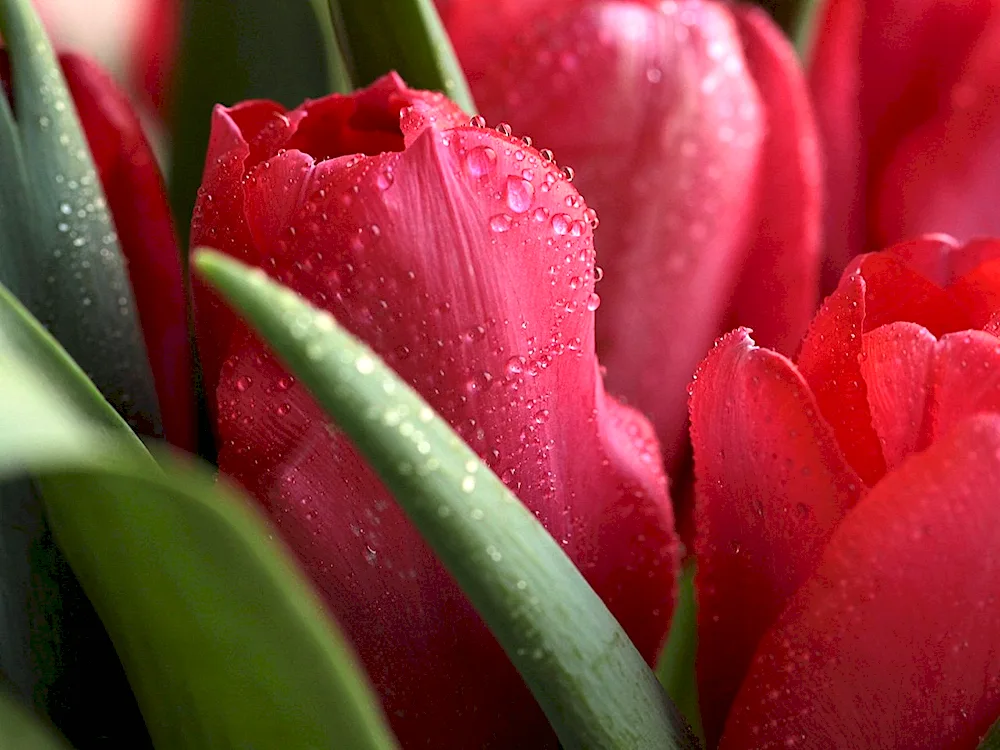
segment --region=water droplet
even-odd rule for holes
[[[575,177],[575,170],[569,166],[565,166],[562,170],[562,174],[568,182],[572,182]]]
[[[467,493],[471,493],[475,490],[476,484],[476,478],[471,475],[466,475],[462,481],[461,488],[463,492]]]
[[[486,119],[480,115],[476,115],[471,118],[469,122],[470,126],[478,128],[486,128]]]
[[[599,308],[601,303],[601,299],[599,295],[595,292],[589,295],[587,303],[587,307],[588,311],[593,312]]]
[[[490,226],[492,230],[499,233],[503,233],[510,230],[512,223],[512,218],[506,214],[498,214],[490,217]]]
[[[521,177],[509,176],[506,182],[506,202],[511,211],[517,214],[523,213],[529,210],[533,202],[534,194],[534,188],[531,183]]]
[[[394,183],[394,177],[391,171],[387,169],[379,174],[376,179],[376,184],[379,190],[387,190]]]
[[[511,126],[505,122],[500,122],[496,127],[496,131],[500,133],[505,136],[510,136],[512,132]]]
[[[375,364],[371,357],[363,355],[356,360],[355,365],[358,372],[362,374],[371,374],[375,368]]]
[[[245,392],[251,386],[252,382],[251,378],[248,376],[241,376],[237,378],[235,383],[236,387],[239,392]]]
[[[550,163],[554,161],[554,155],[552,151],[548,149],[541,149],[539,154],[543,160]]]
[[[465,165],[467,173],[473,177],[480,177],[488,175],[495,169],[497,158],[496,152],[491,148],[487,146],[480,146],[470,150],[465,159]]]
[[[564,235],[569,231],[570,225],[570,218],[568,215],[560,213],[553,216],[551,220],[551,225],[554,232],[558,235]]]

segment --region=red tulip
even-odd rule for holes
[[[1000,233],[1000,220],[993,206],[1000,184],[1000,3],[993,0],[840,0],[828,2],[820,24],[811,65],[810,80],[825,149],[829,198],[826,210],[824,279],[830,289],[853,256],[926,232],[948,232],[961,240]]]
[[[856,259],[815,318],[795,364],[776,352],[757,347],[745,329],[724,336],[699,368],[690,403],[695,457],[699,616],[699,687],[708,736],[726,748],[816,747],[973,748],[1000,711],[1000,660],[997,656],[1000,559],[995,543],[1000,511],[995,492],[1000,480],[1000,340],[995,336],[1000,308],[1000,240],[983,240],[963,246],[945,236],[930,236]]]
[[[179,251],[162,180],[156,160],[126,96],[103,70],[86,58],[70,53],[59,58],[99,175],[128,268],[161,411],[164,436],[175,445],[192,451],[196,441],[195,411],[185,292]],[[5,52],[0,51],[0,76],[5,84],[9,81],[9,62]]]
[[[145,97],[148,103],[163,112],[178,40],[181,13],[180,0],[32,0],[36,7],[57,49],[75,51],[97,59],[133,93]]]
[[[192,246],[209,245],[260,267],[328,311],[375,350],[446,418],[562,544],[650,662],[658,654],[671,614],[677,546],[655,438],[641,417],[605,396],[594,352],[594,256],[588,206],[559,170],[519,138],[469,124],[469,118],[440,95],[410,90],[395,75],[349,97],[329,96],[288,112],[275,103],[256,101],[216,110],[204,179],[192,228]],[[196,291],[197,321],[208,386],[215,392],[220,469],[243,484],[270,514],[358,651],[402,745],[440,747],[554,747],[555,740],[519,678],[463,595],[348,441],[325,421],[317,405],[257,340],[204,290]]]
[[[794,352],[817,302],[820,203],[818,150],[804,82],[792,49],[762,11],[712,1],[640,2],[609,0],[499,0],[485,5],[477,0],[450,0],[440,8],[482,112],[494,122],[504,120],[533,135],[576,172],[576,180],[601,218],[596,245],[606,278],[599,287],[603,303],[598,315],[598,353],[608,369],[608,387],[651,416],[671,467],[685,443],[686,383],[714,338],[735,323],[753,326],[764,343],[787,353]]]

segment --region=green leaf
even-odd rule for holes
[[[822,4],[821,0],[757,0],[771,15],[793,43],[802,60],[809,60]]]
[[[24,478],[0,482],[0,667],[17,691],[60,726],[66,735],[87,746],[103,737],[109,743],[138,748],[148,742],[145,729],[108,636],[53,541],[44,514],[44,506],[34,483]],[[153,465],[140,441],[56,341],[7,290],[0,287],[0,372],[11,384],[1,394],[12,424],[9,433],[17,444],[12,452],[5,449],[3,456],[33,453],[41,459],[58,451],[90,450],[83,442],[76,440],[71,430],[37,432],[32,388],[44,387],[59,395],[58,403],[67,415],[80,413],[117,435],[119,448]]]
[[[416,88],[441,91],[471,115],[476,113],[475,105],[461,67],[432,0],[328,0],[340,44],[350,67],[352,80],[359,86],[367,85],[392,70],[399,72],[409,85]]]
[[[703,745],[705,741],[700,714],[695,665],[698,644],[697,623],[697,605],[694,586],[695,564],[693,559],[688,559],[684,564],[678,585],[679,595],[667,641],[657,665],[657,676],[667,693],[675,703]]]
[[[20,167],[3,172],[2,200],[20,188],[23,204],[11,203],[0,212],[7,227],[0,235],[11,244],[0,248],[4,259],[0,268],[10,270],[11,278],[0,278],[62,343],[100,389],[127,417],[134,417],[155,432],[159,426],[159,411],[152,377],[125,264],[98,176],[60,67],[30,0],[0,0],[0,30],[10,50],[16,121],[0,113],[1,155],[14,160],[20,154]]]
[[[187,0],[184,4],[184,31],[176,83],[177,96],[173,103],[170,195],[178,227],[189,226],[204,167],[213,107],[218,103],[229,105],[255,98],[272,99],[293,108],[306,99],[322,96],[333,90],[349,91],[348,82],[327,79],[334,73],[332,60],[339,54],[332,47],[332,27],[318,19],[318,0]]]
[[[987,733],[982,739],[978,746],[978,750],[1000,750],[1000,718],[990,727]]]
[[[11,699],[0,693],[0,747],[21,750],[67,750],[68,746],[50,729]]]
[[[30,369],[15,356],[5,356],[0,365],[0,479],[28,472],[38,478],[56,537],[113,638],[157,747],[191,749],[247,746],[262,749],[350,747],[362,750],[385,750],[396,746],[351,654],[307,584],[246,498],[218,484],[207,469],[163,455],[158,466],[137,456],[115,431],[73,408],[73,397],[30,375]]]
[[[628,637],[555,540],[480,459],[430,407],[363,344],[338,325],[331,315],[316,309],[263,274],[222,255],[203,251],[194,261],[200,273],[262,334],[364,455],[470,599],[525,680],[553,726],[564,748],[662,748],[695,747],[684,722]]]

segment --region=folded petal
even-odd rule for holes
[[[816,126],[795,50],[763,10],[738,5],[733,9],[747,61],[765,110],[767,127],[758,167],[755,194],[756,226],[751,228],[749,251],[733,299],[731,315],[736,324],[751,327],[759,344],[790,356],[795,353],[818,303],[819,281],[821,212],[821,168]]]
[[[737,276],[748,252],[745,231],[754,222],[754,182],[765,121],[753,77],[744,60],[739,33],[727,7],[719,3],[690,0],[660,4],[611,1],[586,3],[527,4],[514,22],[508,2],[491,28],[494,39],[481,32],[472,42],[462,37],[473,27],[458,18],[451,29],[460,53],[482,43],[489,52],[462,55],[479,107],[493,121],[507,120],[554,152],[559,161],[575,168],[577,183],[601,218],[596,241],[605,279],[599,287],[603,303],[598,315],[598,350],[608,370],[608,387],[651,417],[664,448],[668,466],[674,466],[684,443],[685,387],[697,364],[721,329]],[[469,2],[450,2],[449,14],[471,15]]]
[[[1000,512],[995,493],[1000,479],[1000,417],[994,414],[965,420],[946,436],[890,473],[843,521],[828,545],[817,571],[797,593],[761,643],[726,726],[721,748],[858,747],[972,750],[1000,712],[1000,659],[996,647],[1000,617],[1000,558],[995,541]]]
[[[699,629],[698,678],[703,717],[710,747],[719,737],[730,702],[734,697],[759,639],[784,607],[785,601],[811,573],[836,525],[861,494],[863,485],[840,452],[832,429],[820,415],[818,405],[804,380],[786,358],[774,352],[756,347],[746,331],[736,331],[721,339],[699,369],[690,400],[696,479],[696,540]]]
[[[867,395],[867,385],[861,374],[861,359],[863,352],[862,332],[866,318],[866,278],[855,273],[845,275],[836,291],[825,301],[815,317],[803,342],[796,364],[815,395],[821,414],[830,423],[847,460],[866,484],[872,486],[885,472],[885,462],[873,423]]]
[[[929,420],[927,426],[927,441],[935,440],[949,432],[962,420],[982,412],[1000,412],[1000,339],[989,333],[978,331],[965,331],[944,336],[937,345],[931,374],[933,390],[929,407]]]
[[[240,187],[238,205],[248,248],[230,248],[328,310],[372,347],[437,409],[548,528],[615,613],[649,662],[654,659],[665,635],[672,607],[677,547],[659,454],[648,423],[604,396],[594,353],[594,254],[586,204],[560,170],[518,139],[475,125],[439,95],[411,91],[392,76],[351,97],[328,97],[289,114],[285,134],[258,164],[244,155],[245,175],[209,177],[222,189]],[[555,745],[542,715],[487,630],[383,488],[346,440],[328,427],[303,389],[270,360],[262,344],[238,326],[227,333],[217,387],[221,469],[248,487],[279,525],[357,649],[403,745],[506,747]],[[231,118],[217,121],[222,141],[235,125]]]
[[[187,305],[179,249],[161,175],[151,148],[126,97],[100,68],[82,56],[66,55],[61,58],[63,69],[95,161],[128,267],[160,406],[165,437],[176,446],[190,450],[195,447],[196,435],[192,361],[187,320]]]
[[[873,427],[878,436],[887,468],[891,470],[922,445],[921,437],[923,433],[928,397],[931,386],[930,371],[935,359],[936,338],[923,327],[907,322],[898,322],[885,325],[863,334],[863,351],[860,370],[865,383]]]

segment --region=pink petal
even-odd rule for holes
[[[697,537],[694,545],[698,561],[699,639],[698,672],[702,711],[710,747],[719,738],[729,704],[734,698],[757,643],[792,594],[812,570],[833,530],[861,494],[862,483],[843,458],[831,428],[819,415],[818,405],[795,367],[781,355],[756,347],[744,329],[723,337],[699,368],[691,398],[692,438],[695,452]]]
[[[935,355],[936,339],[924,328],[912,323],[898,322],[885,325],[863,334],[863,351],[860,370],[866,386],[873,427],[878,435],[887,468],[891,471],[920,446],[929,389],[929,374]]]
[[[891,473],[843,521],[830,542],[817,571],[795,595],[780,618],[762,642],[727,723],[722,748],[852,747],[972,750],[1000,712],[1000,658],[997,651],[1000,599],[997,595],[1000,563],[995,536],[1000,517],[995,488],[1000,484],[1000,418],[990,415],[966,420],[924,453],[913,456]]]
[[[559,170],[517,139],[475,127],[441,96],[408,90],[398,79],[387,78],[350,98],[333,97],[308,104],[292,118],[290,135],[272,154],[234,179],[220,172],[219,185],[243,185],[242,203],[249,248],[232,248],[337,316],[430,401],[560,541],[650,661],[655,658],[670,620],[677,552],[670,506],[652,429],[637,415],[607,399],[600,382],[593,345],[593,246],[586,205]],[[523,684],[457,588],[350,445],[327,427],[306,393],[272,362],[257,340],[239,329],[222,343],[225,359],[217,390],[221,469],[248,487],[278,523],[359,652],[402,744],[481,747],[549,746],[555,741]],[[389,115],[402,124],[393,142],[400,150],[385,150]],[[345,142],[371,155],[342,154]],[[230,123],[216,122],[223,135]]]
[[[539,3],[529,3],[514,22],[509,2],[489,32],[456,19],[451,28],[480,108],[493,121],[507,120],[576,170],[576,180],[601,218],[596,240],[606,279],[598,286],[603,302],[599,315],[599,353],[608,370],[608,387],[652,417],[670,466],[675,466],[684,444],[685,387],[698,362],[720,330],[739,271],[748,251],[744,233],[753,219],[754,181],[764,126],[756,86],[744,60],[739,35],[728,8],[720,3],[683,0],[673,3],[594,2],[585,4],[561,2],[540,10]],[[489,55],[474,51],[481,43]]]
[[[845,275],[838,289],[825,301],[812,323],[797,360],[797,366],[815,395],[821,414],[830,423],[847,460],[867,485],[872,486],[885,472],[885,463],[868,404],[867,387],[862,375],[860,359],[863,352],[862,332],[866,316],[866,277],[857,274]]]
[[[768,125],[759,164],[756,192],[757,223],[733,302],[734,321],[753,329],[757,342],[790,356],[796,351],[818,303],[819,284],[821,205],[821,164],[815,123],[796,53],[782,33],[761,9],[740,6],[733,8],[748,64],[766,110]]]
[[[180,254],[163,182],[152,150],[126,96],[101,69],[87,59],[72,54],[61,57],[63,69],[94,158],[129,271],[160,407],[164,436],[176,446],[193,451],[196,440],[195,408],[192,361],[187,320],[187,306]]]

